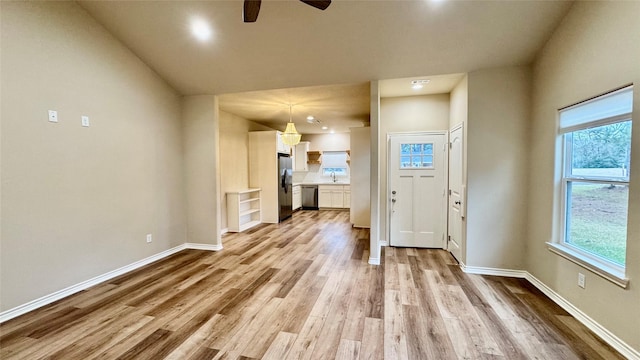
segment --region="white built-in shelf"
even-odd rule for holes
[[[242,211],[240,212],[240,216],[243,216],[252,214],[261,210],[259,209],[248,209],[250,210]]]
[[[261,223],[261,212],[260,208],[261,194],[261,189],[257,188],[233,192],[227,192],[227,222],[229,232],[241,232]]]

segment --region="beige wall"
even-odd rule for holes
[[[186,228],[181,156],[180,97],[160,78],[73,2],[2,2],[1,27],[2,55],[1,100],[2,222],[0,310],[9,309],[184,243]],[[47,122],[48,109],[58,110],[59,123]],[[85,129],[79,124],[82,114],[90,117],[91,126]],[[144,240],[147,233],[153,234],[153,242],[149,244]]]
[[[309,151],[344,151],[350,149],[350,137],[349,133],[337,133],[333,134],[304,134],[301,139],[301,141],[310,141]]]
[[[508,67],[477,71],[468,74],[468,111],[466,151],[467,159],[466,240],[466,265],[470,266],[509,269],[524,269],[524,259],[526,228],[528,130],[530,115],[530,100],[531,72],[529,67]]]
[[[249,163],[248,146],[249,148],[248,135],[248,131],[269,131],[273,129],[245,119],[236,115],[221,111],[219,112],[220,120],[219,126],[220,140],[220,161],[221,195],[221,228],[226,230],[227,226],[226,195],[227,192],[247,189],[249,186]]]
[[[640,31],[640,2],[577,2],[541,53],[534,66],[534,81],[531,141],[531,159],[530,172],[535,183],[529,190],[529,234],[527,246],[527,270],[582,311],[640,352],[640,336],[638,332],[640,321],[640,223],[640,128],[637,123],[640,118],[640,45],[638,38]],[[625,290],[547,250],[545,243],[558,237],[560,171],[556,164],[558,144],[556,132],[557,109],[633,82],[637,85],[634,91],[634,122],[632,152],[627,259],[627,275],[631,280],[630,287]],[[576,285],[578,271],[586,274],[586,289],[581,289]]]
[[[356,227],[370,227],[370,182],[371,138],[371,127],[364,127],[362,128],[352,128],[350,132],[351,152],[350,172],[351,190],[350,219],[351,223]]]
[[[183,101],[183,108],[182,115],[184,146],[184,177],[186,185],[187,227],[187,241],[192,243],[221,246],[221,214],[219,210],[221,202],[219,141],[219,114],[217,97],[212,95],[202,95],[200,96],[184,96]]]
[[[449,127],[449,94],[402,97],[382,98],[380,102],[380,141],[379,145],[380,183],[380,194],[379,205],[381,222],[380,223],[380,238],[388,243],[387,210],[387,135],[396,132],[437,131],[447,131]]]
[[[450,129],[454,127],[459,124],[466,124],[468,117],[468,75],[465,75],[462,79],[454,88],[451,92],[450,97],[450,122],[449,127]]]
[[[380,125],[381,119],[380,104],[381,100],[380,95],[380,86],[379,81],[375,80],[370,82],[370,118],[371,138],[370,147],[371,145],[370,184],[370,210],[371,214],[370,229],[370,249],[369,264],[381,264],[381,242],[383,238],[380,232],[380,226],[384,216],[380,210],[380,145],[384,140],[381,139]]]

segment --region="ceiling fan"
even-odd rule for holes
[[[251,22],[255,22],[257,19],[261,4],[261,0],[244,0],[243,17],[245,23]],[[299,0],[306,4],[314,7],[321,10],[325,10],[331,3],[331,0]]]

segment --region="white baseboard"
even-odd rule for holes
[[[630,346],[618,337],[561,296],[556,292],[527,271],[519,270],[503,269],[467,266],[461,263],[461,269],[466,273],[473,274],[523,278],[527,280],[539,290],[601,338],[603,340],[627,358],[631,360],[640,360],[640,352]]]
[[[381,240],[380,239],[379,244],[381,247],[385,247],[388,246],[388,242],[385,240]]]
[[[369,257],[368,263],[372,265],[380,265],[380,258],[375,258]]]
[[[186,243],[184,244],[186,249],[206,250],[215,251],[219,251],[223,249],[223,246],[220,244],[208,244],[190,243]]]
[[[486,275],[501,276],[506,277],[527,278],[527,272],[522,270],[501,269],[497,268],[478,267],[468,266],[461,264],[461,269],[466,273],[473,274]]]
[[[190,243],[185,243],[180,245],[114,270],[47,295],[6,311],[0,313],[0,323],[1,323],[31,311],[88,288],[144,266],[186,249],[208,250],[213,251],[219,251],[223,249],[222,245]]]
[[[185,243],[180,245],[122,267],[71,286],[34,300],[14,308],[4,311],[0,315],[0,323],[1,323],[54,302],[58,300],[76,293],[98,284],[139,268],[188,248]]]
[[[228,228],[225,228],[221,230],[221,235],[222,235],[228,232]]]
[[[631,360],[640,360],[640,351],[634,349],[621,339],[590,317],[585,313],[565,299],[534,276],[527,272],[526,279],[537,288],[557,304],[597,335],[604,341],[622,354],[622,355]]]

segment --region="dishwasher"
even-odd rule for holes
[[[302,210],[319,210],[318,203],[318,185],[301,185],[302,193]]]

